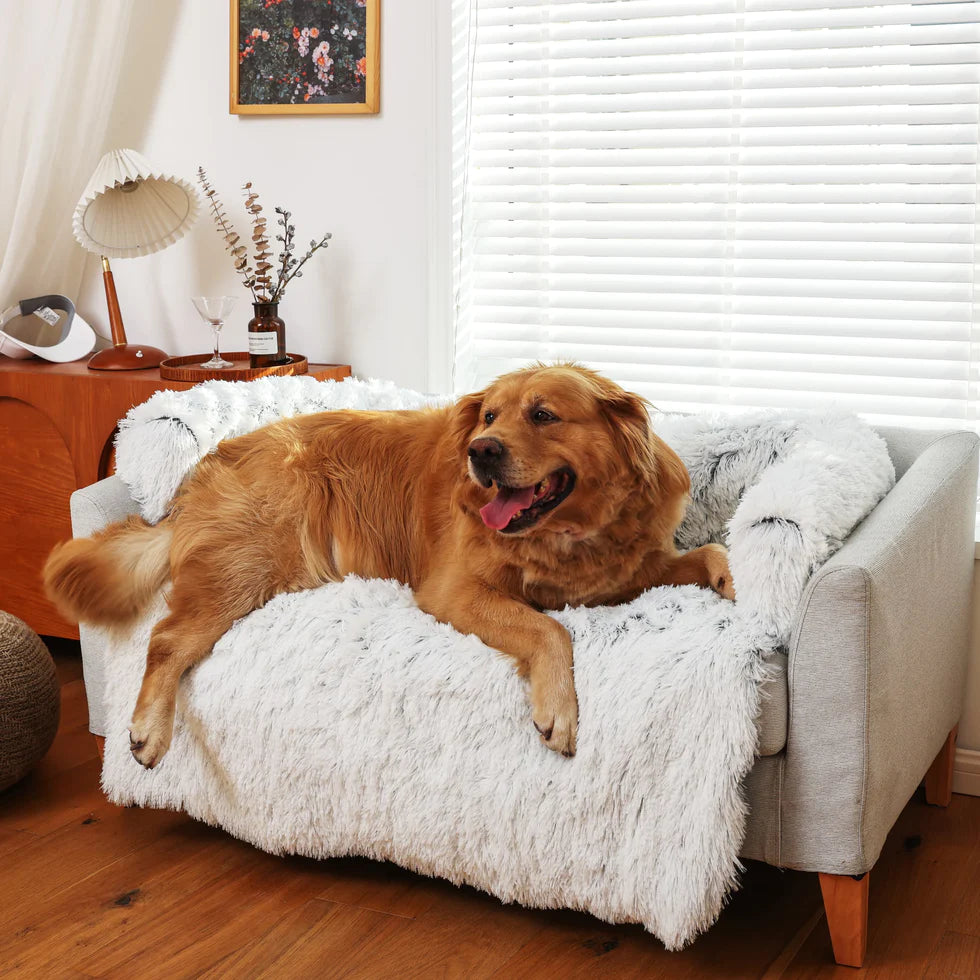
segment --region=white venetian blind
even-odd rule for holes
[[[455,0],[454,133],[457,278],[455,378],[456,389],[474,389],[501,372],[536,359],[573,358],[597,368],[665,408],[840,405],[881,420],[974,424],[978,333],[974,306],[980,34],[980,4],[973,2],[866,3],[859,0]]]

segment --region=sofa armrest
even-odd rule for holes
[[[76,491],[71,496],[70,505],[73,537],[87,537],[108,525],[138,512],[138,506],[132,499],[124,483],[116,475]],[[105,630],[82,624],[79,629],[82,655],[84,680],[89,709],[89,730],[95,734],[104,735],[104,694],[105,678],[104,663],[107,641]]]
[[[778,862],[785,866],[837,874],[861,874],[873,866],[889,831],[960,715],[968,651],[979,438],[969,431],[938,434],[888,494],[808,584],[790,642],[788,673],[789,721],[781,790]]]
[[[88,536],[112,523],[122,520],[131,515],[139,512],[137,503],[132,499],[126,486],[116,475],[108,478],[74,492],[71,497],[70,504],[72,528],[74,538]]]

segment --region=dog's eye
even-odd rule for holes
[[[559,421],[557,417],[548,411],[541,409],[536,409],[531,416],[533,422],[540,424],[551,422]]]
[[[484,421],[486,425],[492,424],[495,419],[495,415],[492,411],[488,411],[484,413]]]

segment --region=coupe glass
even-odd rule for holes
[[[229,368],[234,365],[220,356],[219,349],[219,334],[224,322],[230,314],[237,297],[227,296],[198,296],[192,298],[192,302],[202,319],[211,327],[213,334],[213,355],[211,359],[201,364],[201,368],[212,369],[220,369]]]

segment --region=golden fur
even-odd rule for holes
[[[153,767],[169,748],[178,680],[233,623],[278,593],[308,588],[352,574],[396,578],[413,588],[421,609],[513,657],[529,682],[533,721],[546,745],[568,756],[575,752],[577,720],[570,637],[562,626],[540,611],[570,604],[616,604],[659,584],[698,584],[734,598],[725,550],[713,544],[679,555],[673,540],[689,495],[689,476],[679,457],[650,430],[644,401],[595,373],[572,365],[519,370],[444,409],[384,412],[336,411],[287,419],[223,444],[202,460],[181,488],[166,519],[154,527],[134,517],[92,536],[57,546],[44,568],[47,591],[67,616],[111,626],[132,621],[169,576],[169,614],[154,627],[130,735],[134,757]],[[499,488],[534,488],[534,502],[510,520],[515,527],[540,515],[527,529],[493,530],[479,514],[494,498],[498,524],[516,507]]]

